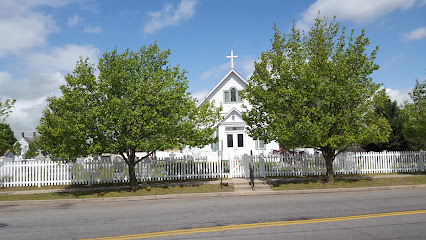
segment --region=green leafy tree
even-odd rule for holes
[[[390,132],[389,124],[385,118],[376,113],[375,107],[382,104],[386,98],[384,91],[379,91],[380,85],[373,82],[369,75],[380,67],[374,61],[378,48],[377,46],[368,56],[365,52],[369,42],[363,29],[359,36],[354,37],[354,29],[347,35],[344,27],[340,32],[340,23],[328,23],[326,19],[317,18],[314,25],[307,34],[296,29],[294,22],[290,33],[282,36],[276,26],[271,49],[262,53],[259,61],[255,63],[255,69],[243,94],[253,107],[243,113],[243,117],[248,125],[248,133],[255,139],[261,139],[267,142],[275,140],[282,146],[292,147],[301,146],[318,148],[322,153],[326,161],[328,181],[333,183],[333,162],[337,154],[350,145],[374,142],[386,142]]]
[[[413,102],[414,103],[410,103],[406,102],[403,110],[404,122],[404,128],[403,133],[405,137],[409,142],[410,146],[413,150],[426,149],[426,79],[420,84],[416,79],[416,84],[410,96]]]
[[[11,100],[9,99],[4,102],[2,102],[0,97],[0,156],[4,154],[7,150],[11,148],[12,146],[16,141],[16,139],[9,125],[5,123],[5,120],[11,112],[11,109],[16,101],[13,99]]]
[[[389,123],[392,130],[389,137],[388,141],[384,143],[370,143],[362,147],[368,151],[381,151],[385,150],[390,151],[405,151],[409,150],[408,142],[403,135],[403,119],[402,112],[396,101],[392,101],[388,96],[383,106],[376,106],[376,112],[387,119]]]
[[[16,101],[15,99],[7,99],[6,101],[2,102],[0,97],[0,122],[4,122],[4,121],[8,116],[11,112],[11,110],[10,110],[13,106]]]
[[[4,130],[0,129],[0,156],[2,156],[9,148],[10,150],[11,145],[7,142],[5,138],[7,138],[6,135],[7,137],[7,132]]]
[[[20,156],[21,154],[22,149],[21,149],[22,147],[20,143],[18,142],[16,142],[12,147],[11,152],[12,150],[12,153],[16,156]]]
[[[10,146],[14,144],[17,140],[15,136],[14,135],[13,131],[11,129],[10,125],[6,123],[0,123],[0,131],[4,132],[2,133],[4,134],[2,139],[7,142]]]
[[[7,150],[12,148],[13,145],[16,141],[16,139],[11,129],[9,124],[3,123],[0,122],[0,155],[3,155]]]
[[[25,152],[24,157],[26,159],[31,159],[35,157],[39,154],[38,149],[36,142],[32,141],[33,142],[29,142],[28,150]]]
[[[142,47],[139,52],[127,51],[119,54],[116,49],[110,52],[105,52],[98,64],[99,75],[96,79],[94,66],[88,63],[87,59],[78,62],[72,74],[66,75],[66,85],[60,86],[63,96],[59,98],[50,98],[48,107],[44,112],[37,130],[41,135],[39,142],[41,149],[48,153],[54,158],[59,158],[65,161],[74,161],[76,157],[89,154],[112,153],[120,154],[129,167],[130,186],[132,190],[137,190],[137,181],[135,173],[135,165],[159,150],[182,148],[187,145],[200,147],[218,141],[211,136],[214,132],[214,124],[220,120],[220,108],[214,108],[213,103],[206,103],[197,108],[196,102],[187,91],[186,72],[178,67],[171,67],[167,59],[170,54],[170,50],[160,51],[156,43],[147,47]],[[143,158],[136,159],[136,149],[147,153]]]

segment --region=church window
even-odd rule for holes
[[[243,147],[244,146],[243,141],[243,134],[239,134],[237,135],[238,141],[238,147]]]
[[[224,91],[224,102],[229,102],[229,91]]]
[[[233,147],[233,134],[227,134],[227,146],[229,147]]]
[[[237,91],[236,88],[233,87],[228,90],[224,90],[224,103],[242,102],[243,100],[241,95],[241,91]]]
[[[265,144],[263,140],[256,140],[255,143],[255,149],[258,150],[265,150],[266,148]]]
[[[235,88],[231,88],[231,102],[236,102],[237,98],[237,93]]]

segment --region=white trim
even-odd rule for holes
[[[236,74],[238,78],[244,82],[246,84],[248,84],[247,80],[244,79],[235,69],[231,69],[219,83],[197,104],[197,108],[198,107],[203,103],[207,100],[206,99],[210,97],[221,84],[226,80],[228,76],[232,73]]]
[[[214,128],[217,128],[219,124],[226,125],[242,125],[243,123],[230,123],[222,122],[226,120],[231,114],[236,113],[242,120],[242,115],[240,111],[238,111],[234,106],[223,118],[221,121],[217,122],[214,126]],[[244,126],[246,125],[245,121],[244,123]]]

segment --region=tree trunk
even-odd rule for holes
[[[133,151],[132,152],[128,158],[129,174],[130,185],[130,189],[131,191],[135,191],[138,190],[138,183],[136,178],[135,169],[135,155]]]
[[[326,147],[321,149],[322,152],[325,160],[326,161],[326,165],[327,173],[326,172],[327,178],[327,182],[333,184],[334,182],[334,173],[333,168],[334,154],[335,150],[329,147]]]

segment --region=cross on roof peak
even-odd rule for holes
[[[234,56],[233,54],[233,50],[231,50],[231,56],[226,56],[226,58],[230,58],[231,60],[231,68],[234,69],[234,66],[233,59],[238,57],[239,56]]]

